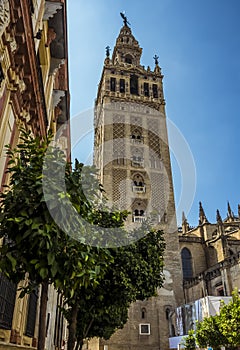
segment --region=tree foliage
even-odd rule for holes
[[[34,136],[22,130],[20,144],[13,150],[8,147],[10,183],[0,197],[0,236],[5,239],[0,251],[1,256],[0,267],[7,277],[17,282],[24,279],[27,272],[29,284],[23,291],[22,295],[41,283],[44,296],[41,307],[38,350],[44,349],[47,294],[48,284],[54,284],[55,288],[63,294],[68,306],[69,334],[68,350],[72,350],[76,339],[76,330],[79,339],[96,335],[108,338],[115,329],[123,326],[127,318],[127,308],[132,301],[152,296],[163,283],[163,258],[164,242],[160,231],[150,231],[147,226],[132,233],[130,238],[142,238],[129,245],[129,235],[123,227],[128,212],[108,211],[99,201],[99,193],[102,189],[97,182],[94,167],[85,167],[77,161],[73,170],[71,164],[66,164],[63,152],[50,145],[52,138],[50,134],[45,140]],[[123,247],[111,248],[111,244],[117,247],[119,242],[123,243]],[[112,228],[107,236],[105,228]],[[101,329],[100,324],[106,324],[105,328]],[[89,315],[94,316],[89,320]]]
[[[22,130],[21,143],[13,150],[8,147],[9,166],[10,182],[1,195],[0,210],[0,235],[5,239],[1,251],[0,269],[8,277],[16,283],[24,279],[27,272],[29,284],[22,292],[21,296],[30,291],[36,286],[41,284],[45,294],[45,305],[41,305],[42,317],[39,328],[40,334],[40,342],[39,349],[43,349],[44,345],[45,315],[47,287],[50,282],[64,294],[65,299],[71,302],[74,297],[75,291],[83,286],[94,285],[96,280],[101,274],[111,257],[108,250],[81,243],[81,239],[86,234],[85,227],[75,220],[64,211],[66,201],[70,201],[76,211],[90,224],[101,215],[101,210],[97,210],[85,196],[86,190],[91,198],[96,192],[94,174],[94,169],[86,168],[88,183],[88,187],[84,192],[82,188],[82,165],[77,162],[75,169],[71,171],[71,164],[66,164],[64,154],[58,149],[51,146],[51,134],[45,139],[34,137],[29,133]],[[107,216],[109,221],[112,217],[117,227],[121,226],[126,213],[112,213]],[[67,228],[73,229],[78,240],[71,237],[57,225],[57,218],[62,219]],[[52,176],[47,177],[43,172],[46,157],[50,160]],[[43,179],[51,191],[43,193]],[[64,169],[63,179],[59,178],[58,174]],[[99,238],[99,231],[95,233]]]
[[[78,316],[77,331],[77,336],[80,344],[84,338],[101,337],[107,339],[118,329],[123,327],[127,319],[127,311],[131,303],[137,300],[142,300],[156,295],[157,288],[162,286],[163,282],[163,251],[165,246],[162,231],[149,230],[147,234],[142,238],[128,246],[111,249],[113,260],[108,265],[107,269],[105,270],[104,277],[95,289],[79,290],[80,298],[80,307]]]
[[[196,341],[195,337],[194,330],[189,330],[187,336],[183,338],[181,345],[183,345],[185,349],[190,350],[194,350],[196,347]]]
[[[227,305],[222,302],[219,314],[204,319],[202,322],[198,323],[196,333],[196,340],[200,347],[206,347],[210,345],[215,348],[219,348],[223,346],[230,348],[236,347],[240,345],[240,298],[236,289],[232,294],[232,299]]]

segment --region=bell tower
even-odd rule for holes
[[[165,263],[165,283],[163,288],[159,289],[158,296],[134,303],[129,310],[129,320],[122,330],[117,331],[108,341],[104,341],[101,345],[108,345],[110,350],[129,349],[133,350],[146,349],[152,350],[169,349],[168,337],[175,335],[174,324],[174,308],[183,302],[181,262],[179,252],[174,196],[168,139],[163,88],[163,78],[157,56],[154,56],[154,69],[146,68],[140,62],[142,49],[132,33],[130,26],[125,15],[121,14],[124,21],[111,56],[109,46],[106,47],[106,56],[95,104],[94,126],[95,130],[94,145],[94,162],[99,171],[100,182],[102,183],[111,207],[131,211],[127,224],[128,227],[138,227],[149,217],[153,225],[163,229],[166,246],[164,257]]]

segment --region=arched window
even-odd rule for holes
[[[146,220],[145,211],[145,204],[141,201],[134,203],[133,210],[133,222],[137,223],[141,223],[145,221]]]
[[[183,271],[183,279],[188,279],[193,277],[192,260],[192,256],[190,250],[186,248],[183,248],[181,252],[182,267]]]
[[[135,129],[136,130],[132,130],[132,134],[131,137],[132,143],[138,143],[136,144],[143,143],[143,139],[141,130]]]
[[[133,177],[133,182],[135,186],[144,186],[144,180],[143,176],[137,173],[137,175],[136,173]]]
[[[132,56],[128,54],[128,55],[125,56],[125,62],[129,64],[132,64]]]
[[[142,319],[145,319],[146,317],[146,308],[142,308],[141,311],[141,315]]]

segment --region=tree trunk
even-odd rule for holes
[[[76,302],[75,304],[73,304],[71,311],[71,318],[69,324],[69,331],[68,344],[67,349],[70,350],[74,350],[74,348],[76,340],[76,336],[77,320],[78,306]]]
[[[43,281],[41,285],[41,299],[40,304],[39,323],[38,341],[38,345],[37,350],[45,350],[46,327],[46,313],[47,309],[48,293],[48,280],[44,281]]]

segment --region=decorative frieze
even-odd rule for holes
[[[62,3],[60,2],[45,1],[45,9],[43,17],[43,20],[50,20],[48,19],[53,17],[57,12],[59,10],[62,8]]]
[[[58,105],[61,100],[65,95],[65,92],[61,90],[53,90],[53,108],[54,108]]]
[[[63,59],[57,58],[53,58],[52,56],[51,61],[50,67],[49,74],[55,74],[62,64],[64,64],[65,60]]]

